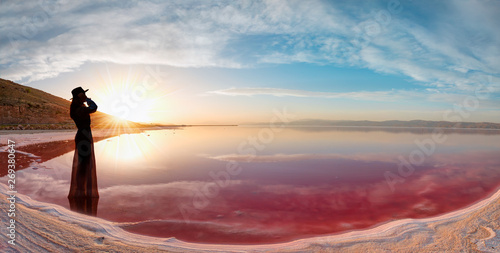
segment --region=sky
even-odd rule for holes
[[[279,112],[286,112],[296,120],[316,119],[333,120],[433,120],[489,122],[500,122],[500,1],[414,1],[410,0],[348,1],[293,0],[237,1],[197,1],[193,0],[163,1],[1,1],[0,5],[0,77],[69,99],[73,88],[81,86],[89,90],[88,94],[97,104],[100,111],[135,121],[180,124],[241,124],[255,122],[269,122]]]

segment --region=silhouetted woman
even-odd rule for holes
[[[73,161],[70,191],[68,196],[71,204],[71,199],[78,198],[99,198],[96,173],[96,166],[93,141],[90,125],[91,123],[90,114],[96,112],[97,106],[89,97],[88,99],[85,93],[89,90],[84,90],[80,86],[72,90],[72,94],[73,96],[70,108],[70,115],[78,129],[75,138],[75,151]],[[87,101],[88,107],[83,103]]]

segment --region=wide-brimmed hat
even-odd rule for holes
[[[73,96],[73,97],[77,97],[78,95],[78,94],[87,92],[88,90],[89,89],[84,90],[82,87],[78,87],[74,89],[71,92]]]

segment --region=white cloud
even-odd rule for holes
[[[250,97],[254,96],[263,95],[279,97],[293,97],[316,98],[339,99],[345,99],[382,102],[419,101],[437,102],[451,104],[455,104],[457,108],[468,107],[468,111],[482,109],[496,110],[500,109],[500,105],[493,95],[496,89],[489,86],[476,86],[474,92],[466,93],[458,93],[452,89],[443,89],[429,88],[421,90],[400,90],[378,91],[337,92],[320,92],[304,90],[275,88],[262,87],[258,88],[253,87],[239,88],[235,87],[207,92],[203,95],[208,95],[212,94],[230,96],[246,96]]]
[[[207,92],[209,94],[213,94],[235,96],[243,96],[266,95],[281,97],[289,96],[296,97],[307,97],[330,98],[338,98],[357,99],[364,100],[387,101],[402,99],[409,92],[403,91],[371,91],[349,92],[342,93],[328,92],[318,92],[303,90],[272,88],[230,88]]]

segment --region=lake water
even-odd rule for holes
[[[189,127],[184,129],[147,131],[139,134],[128,134],[96,141],[95,146],[100,199],[98,203],[86,203],[96,210],[98,217],[117,222],[127,231],[159,237],[172,237],[191,242],[226,243],[235,244],[285,242],[295,239],[368,228],[389,221],[406,218],[420,218],[434,216],[463,208],[485,198],[500,187],[500,131],[472,130],[435,132],[431,129],[390,129],[307,127],[285,128],[278,132],[265,127]],[[37,158],[19,155],[21,164],[28,168],[18,171],[17,191],[40,201],[58,204],[69,209],[70,205],[67,198],[73,153],[73,141],[64,141],[18,148],[41,156]]]

